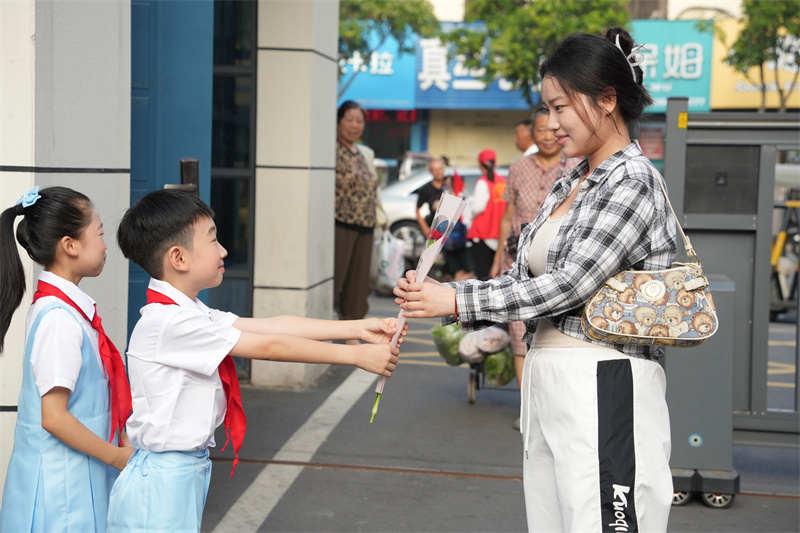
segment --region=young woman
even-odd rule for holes
[[[0,351],[12,316],[25,292],[25,279],[12,228],[17,217],[23,217],[17,228],[17,240],[33,260],[44,268],[39,278],[33,304],[28,312],[22,381],[14,441],[0,512],[0,532],[62,531],[105,531],[110,490],[118,470],[124,467],[133,451],[130,446],[119,447],[110,442],[121,435],[131,408],[130,390],[119,353],[105,334],[93,300],[77,286],[83,278],[100,276],[107,256],[102,224],[88,197],[66,187],[51,187],[39,191],[35,188],[25,194],[18,204],[7,209],[0,216]]]
[[[533,221],[523,230],[516,263],[508,274],[482,283],[474,280],[447,285],[433,283],[411,284],[412,276],[399,280],[394,292],[407,317],[456,316],[463,324],[525,320],[532,346],[525,360],[521,408],[521,427],[524,445],[524,485],[528,523],[530,531],[666,531],[672,493],[669,464],[670,438],[664,372],[646,347],[605,345],[586,338],[580,326],[581,307],[608,278],[623,269],[662,269],[670,265],[676,250],[676,229],[658,182],[662,177],[631,139],[628,130],[651,100],[642,84],[642,70],[635,65],[632,38],[622,29],[611,29],[604,38],[580,33],[566,38],[542,66],[542,100],[549,111],[549,125],[567,157],[584,156],[582,163],[556,182]]]

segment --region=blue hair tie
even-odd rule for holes
[[[32,188],[25,192],[17,203],[17,204],[21,204],[23,208],[29,207],[35,204],[41,197],[39,193],[39,186],[35,184]]]

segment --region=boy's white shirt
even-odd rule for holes
[[[133,412],[126,425],[128,437],[135,448],[158,452],[165,451],[193,451],[215,446],[214,431],[223,422],[226,409],[226,399],[217,369],[219,365],[239,340],[241,331],[232,326],[238,317],[234,314],[211,309],[198,300],[193,300],[167,282],[151,279],[148,287],[170,298],[179,305],[147,304],[140,311],[141,317],[133,330],[128,347],[128,371],[131,387]]]
[[[37,329],[31,348],[30,359],[35,382],[41,397],[55,387],[62,387],[73,391],[82,365],[82,356],[81,349],[84,332],[88,336],[98,363],[102,367],[98,347],[98,335],[88,322],[74,309],[55,296],[46,296],[37,300],[29,309],[26,322],[26,340],[29,336],[31,327],[37,316],[44,308],[59,302],[68,309],[53,309],[43,316]],[[89,320],[93,319],[95,311],[95,301],[75,284],[49,271],[42,271],[38,279],[54,286],[67,295],[87,316]]]

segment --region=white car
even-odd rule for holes
[[[389,229],[394,236],[403,240],[406,246],[405,255],[407,263],[410,267],[414,266],[421,252],[424,248],[426,236],[422,234],[416,219],[417,190],[432,180],[431,173],[425,170],[388,186],[379,191],[380,199],[387,216]],[[474,189],[475,184],[482,171],[476,167],[459,168],[455,170],[464,178],[464,187],[463,196],[468,197]],[[497,172],[502,175],[507,175],[507,168],[499,167]],[[427,204],[420,209],[423,216],[428,215],[428,208]]]

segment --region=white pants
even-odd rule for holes
[[[529,531],[538,533],[561,532],[665,532],[672,499],[672,480],[669,466],[670,434],[668,411],[665,399],[666,383],[663,369],[655,362],[629,357],[609,348],[533,348],[525,359],[521,412],[524,453],[523,483]]]

